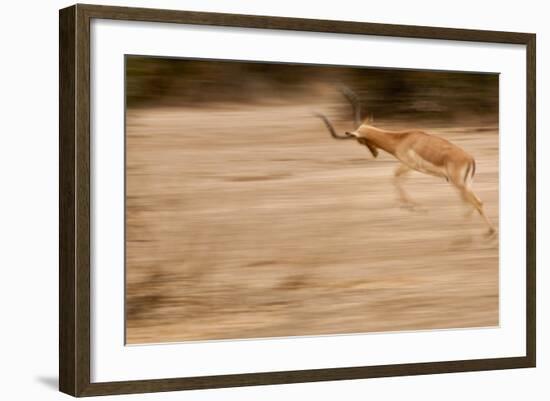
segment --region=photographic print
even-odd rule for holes
[[[125,135],[125,276],[126,344],[139,344],[490,327],[499,326],[499,75],[490,73],[392,69],[328,65],[169,58],[127,55],[125,60],[126,98]]]
[[[536,367],[536,35],[532,33],[448,28],[377,23],[76,4],[59,12],[59,390],[74,397],[327,381]]]

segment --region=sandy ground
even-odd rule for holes
[[[498,238],[485,238],[486,227],[477,213],[469,217],[455,190],[443,180],[413,172],[404,186],[421,207],[413,210],[401,206],[391,178],[398,162],[384,152],[374,161],[366,148],[350,141],[336,141],[330,138],[321,122],[310,115],[311,105],[240,106],[196,109],[188,108],[130,109],[127,113],[127,266],[127,340],[128,344],[193,340],[248,338],[446,328],[498,326]],[[473,154],[478,165],[473,189],[484,202],[488,216],[498,228],[498,128],[473,121],[457,124],[421,125],[381,121],[376,123],[382,128],[422,128],[446,138]],[[331,116],[337,117],[335,106],[316,105]],[[334,121],[342,130],[350,125],[342,119]]]

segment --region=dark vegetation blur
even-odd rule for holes
[[[240,103],[269,104],[285,102],[294,102],[305,95],[315,95],[328,87],[337,88],[344,85],[356,92],[369,115],[373,115],[377,118],[391,119],[448,120],[466,117],[484,120],[491,123],[498,122],[498,74],[387,69],[315,65],[181,59],[133,56],[127,56],[127,86],[127,107],[170,106],[205,107],[222,103]]]

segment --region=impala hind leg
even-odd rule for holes
[[[459,188],[462,197],[464,201],[470,203],[478,212],[484,220],[489,228],[488,234],[490,235],[495,234],[496,230],[491,222],[485,213],[482,202],[469,187],[463,186]]]
[[[476,207],[468,207],[468,210],[465,212],[464,217],[470,219],[473,215],[476,209],[474,208]],[[468,206],[473,206],[469,203],[468,201]]]
[[[399,199],[403,205],[408,207],[413,208],[418,205],[415,201],[411,200],[410,198],[404,189],[402,185],[402,181],[405,175],[409,173],[412,170],[408,166],[404,164],[400,164],[397,168],[394,173],[394,184],[396,188],[398,193]]]

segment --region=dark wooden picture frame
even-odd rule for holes
[[[536,244],[536,169],[535,132],[536,110],[535,100],[536,34],[411,26],[243,15],[86,5],[79,4],[60,10],[59,23],[60,33],[59,108],[60,138],[59,146],[60,156],[59,248],[60,256],[59,318],[59,391],[75,396],[86,396],[212,388],[336,380],[533,367],[536,361],[536,268],[535,264]],[[93,18],[102,19],[192,24],[201,25],[383,36],[515,44],[526,45],[527,94],[526,117],[527,148],[526,285],[526,356],[514,357],[355,367],[175,378],[163,379],[92,383],[90,379],[91,350],[90,315],[90,44],[90,23]]]

